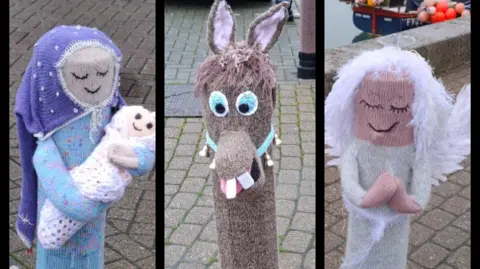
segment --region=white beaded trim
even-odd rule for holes
[[[120,64],[121,58],[116,55],[113,49],[107,46],[96,40],[87,40],[85,41],[75,41],[70,44],[64,52],[60,59],[55,66],[57,71],[57,74],[60,80],[63,89],[69,99],[76,104],[81,107],[85,109],[96,107],[104,107],[112,101],[114,94],[116,90],[115,86],[118,85]],[[101,48],[111,53],[114,58],[116,62],[114,66],[114,80],[112,84],[112,88],[111,92],[108,97],[101,103],[97,105],[92,105],[81,101],[76,98],[72,92],[68,90],[65,80],[63,76],[62,68],[65,64],[68,58],[75,52],[79,50],[86,48]]]

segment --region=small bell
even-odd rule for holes
[[[281,144],[281,140],[279,138],[277,134],[275,134],[274,141],[275,145],[277,146]]]
[[[199,153],[200,156],[204,157],[208,154],[207,153],[208,148],[206,144]]]
[[[267,153],[266,152],[267,165],[271,167],[272,165],[273,167],[274,163],[271,159],[270,155]]]
[[[209,167],[211,169],[215,169],[216,168],[215,159],[213,159],[212,162]]]

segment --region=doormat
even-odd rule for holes
[[[195,98],[194,93],[194,84],[165,84],[164,92],[165,108],[164,113],[165,117],[201,117],[201,106],[199,98]]]

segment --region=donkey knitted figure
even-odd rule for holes
[[[218,0],[213,3],[208,21],[208,44],[214,55],[207,58],[198,71],[195,89],[196,96],[200,97],[203,108],[203,116],[207,127],[206,145],[199,155],[213,155],[212,168],[213,190],[220,256],[223,269],[273,269],[278,268],[273,161],[270,156],[272,150],[271,143],[280,144],[271,123],[276,101],[275,75],[274,68],[267,52],[276,42],[288,17],[287,4],[276,5],[253,21],[250,27],[247,40],[235,43],[235,23],[232,11],[224,0]]]
[[[437,179],[446,180],[445,176],[463,168],[459,164],[470,152],[470,85],[466,86],[458,95],[455,104],[450,93],[445,88],[432,74],[432,69],[425,60],[416,53],[388,47],[382,49],[364,52],[339,70],[337,80],[325,102],[325,141],[332,148],[327,151],[332,156],[341,158],[328,162],[329,166],[339,164],[344,200],[349,213],[347,240],[344,262],[340,269],[405,269],[407,265],[408,240],[411,214],[424,210],[429,200],[432,184],[438,184]]]

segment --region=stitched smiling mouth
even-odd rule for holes
[[[395,123],[387,129],[377,129],[373,127],[370,123],[368,123],[369,127],[375,131],[381,133],[387,133],[391,131],[399,122],[397,122]]]
[[[101,86],[98,87],[98,88],[93,91],[92,91],[86,87],[83,88],[87,91],[87,92],[91,94],[95,94],[96,93],[100,90]]]
[[[133,127],[136,131],[142,131],[142,129],[137,128],[134,123],[132,123]]]

